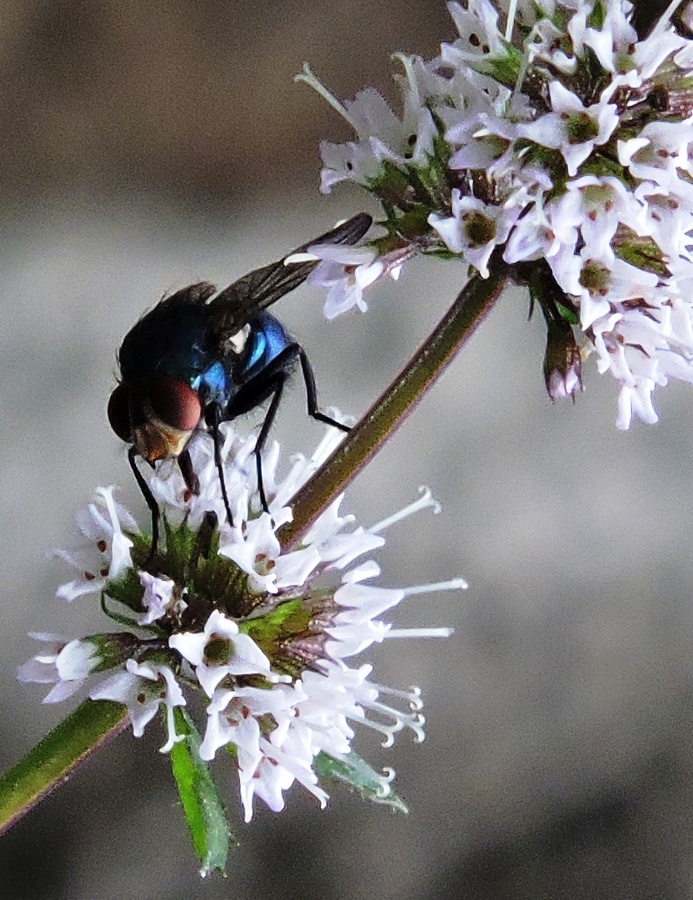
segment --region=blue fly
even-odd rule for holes
[[[373,222],[369,215],[359,214],[272,264],[253,271],[219,292],[208,282],[195,283],[163,299],[137,322],[124,339],[118,353],[121,378],[108,403],[108,419],[115,433],[130,446],[128,460],[152,515],[152,555],[157,551],[159,535],[159,507],[135,460],[139,456],[152,466],[159,459],[176,458],[189,491],[199,493],[199,485],[187,447],[194,433],[208,428],[214,441],[215,461],[229,523],[232,518],[222,467],[220,423],[234,419],[269,401],[255,448],[259,492],[263,508],[267,509],[260,454],[277,411],[289,373],[297,361],[300,365],[306,389],[309,416],[348,432],[349,428],[319,411],[314,375],[305,351],[266,309],[287,293],[299,286],[317,264],[317,260],[290,262],[293,255],[304,254],[308,246],[319,243],[350,245],[360,240]]]

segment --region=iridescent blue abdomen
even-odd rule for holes
[[[286,331],[278,320],[268,313],[260,313],[251,319],[250,324],[251,330],[247,340],[245,353],[242,357],[242,380],[246,382],[258,375],[292,343]]]

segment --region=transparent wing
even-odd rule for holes
[[[317,265],[317,260],[292,263],[285,262],[292,256],[303,252],[311,245],[319,243],[344,244],[349,245],[355,243],[369,230],[373,219],[365,213],[360,213],[333,229],[301,246],[277,261],[247,274],[220,292],[209,304],[211,338],[220,344],[239,331],[256,312],[263,310],[300,285]]]

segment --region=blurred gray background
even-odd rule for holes
[[[586,365],[586,390],[575,405],[549,403],[542,382],[543,335],[521,294],[509,294],[447,375],[349,492],[347,505],[367,525],[408,503],[425,483],[445,505],[439,517],[425,513],[391,530],[382,561],[383,583],[394,586],[466,576],[468,592],[410,598],[396,615],[397,624],[453,624],[457,633],[448,642],[390,643],[373,653],[377,681],[423,686],[428,740],[416,746],[405,737],[385,752],[364,734],[355,747],[377,765],[394,765],[411,814],[399,817],[336,789],[326,813],[297,786],[282,816],[259,809],[251,826],[241,824],[233,773],[222,779],[242,846],[231,858],[228,879],[199,880],[156,726],[139,742],[124,734],[0,841],[1,900],[222,898],[466,898],[470,900],[673,899],[693,897],[693,563],[691,559],[693,387],[674,385],[656,395],[662,423],[616,432],[616,384]],[[223,284],[289,250],[369,203],[353,187],[320,197],[318,140],[348,138],[345,127],[313,93],[291,81],[306,59],[340,97],[372,84],[395,101],[389,54],[396,49],[430,56],[454,34],[442,0],[303,2],[4,0],[0,3],[0,408],[2,425],[0,557],[3,710],[0,743],[3,768],[15,763],[68,708],[40,706],[41,690],[16,684],[13,670],[33,652],[28,629],[80,634],[105,627],[93,603],[63,606],[51,596],[66,573],[45,551],[72,543],[72,517],[98,484],[118,483],[133,511],[146,514],[104,410],[114,382],[115,348],[137,317],[166,291],[203,278]],[[316,368],[321,402],[357,415],[364,411],[436,322],[462,284],[457,265],[416,261],[396,284],[373,291],[369,313],[325,323],[319,293],[306,287],[281,303],[279,314],[304,343]],[[287,451],[311,451],[322,430],[305,418],[302,387],[296,383],[274,429]]]

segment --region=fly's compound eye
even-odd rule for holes
[[[198,394],[187,384],[181,380],[167,375],[158,375],[153,378],[148,386],[148,397],[151,408],[157,419],[166,425],[182,432],[191,432],[198,426],[202,413],[202,405]]]
[[[133,438],[130,415],[129,404],[129,392],[124,384],[119,384],[112,393],[108,403],[107,412],[108,419],[111,426],[116,435],[124,442],[131,443]]]

